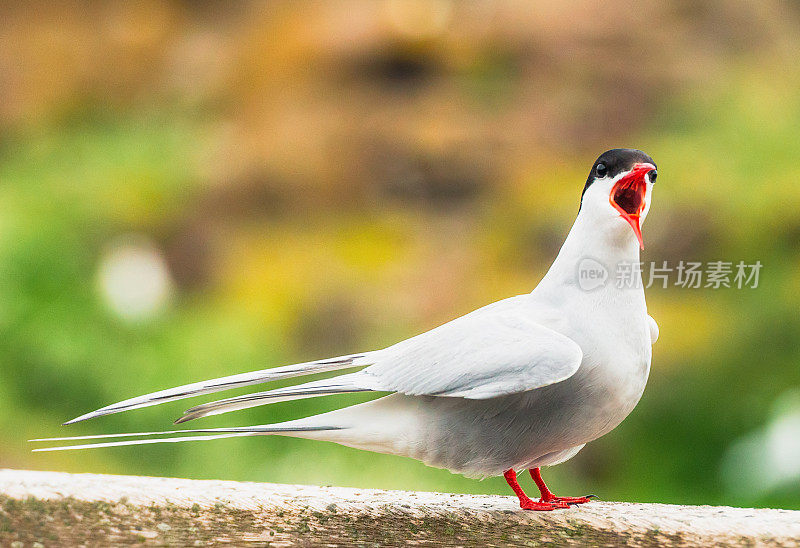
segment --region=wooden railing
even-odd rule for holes
[[[23,547],[89,545],[104,546],[137,543],[159,545],[201,546],[222,543],[280,546],[312,545],[345,546],[403,546],[409,544],[443,546],[597,546],[800,546],[800,511],[593,501],[583,506],[549,512],[521,511],[513,497],[464,495],[164,478],[0,470],[0,546]]]

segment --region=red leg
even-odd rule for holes
[[[557,506],[548,502],[536,502],[530,499],[524,492],[518,483],[516,474],[514,470],[511,469],[503,473],[507,482],[514,492],[518,497],[521,509],[532,510],[546,511],[555,509]]]
[[[540,468],[534,468],[529,470],[533,479],[540,491],[541,495],[540,502],[558,503],[559,502],[567,504],[582,504],[590,501],[596,495],[589,495],[582,497],[563,497],[555,496],[548,488],[541,477]]]

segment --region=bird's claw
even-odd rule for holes
[[[553,496],[550,498],[541,498],[539,502],[544,502],[557,505],[560,508],[567,508],[573,505],[583,504],[591,501],[592,498],[598,498],[597,495],[592,494],[580,497],[567,497]]]
[[[551,511],[557,508],[560,508],[561,506],[548,502],[535,501],[528,499],[530,500],[522,501],[520,502],[520,506],[523,510],[546,511]]]

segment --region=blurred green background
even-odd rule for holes
[[[618,146],[642,148],[660,164],[655,202],[645,227],[644,261],[742,261],[764,263],[758,289],[649,289],[648,306],[661,327],[648,388],[639,406],[619,428],[545,474],[557,494],[594,492],[609,500],[800,507],[800,62],[800,5],[796,2],[505,2],[434,1],[357,2],[167,2],[44,4],[0,7],[0,467],[510,494],[501,478],[474,481],[403,458],[371,454],[324,443],[276,437],[32,455],[27,439],[46,436],[164,429],[198,398],[60,428],[66,419],[127,397],[201,379],[383,347],[501,298],[530,291],[548,267],[573,221],[585,175],[599,152]],[[246,425],[284,420],[363,400],[346,396],[279,404],[202,420],[197,426]]]

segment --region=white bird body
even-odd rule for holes
[[[52,450],[212,439],[248,435],[275,434],[330,441],[356,448],[414,458],[433,466],[476,477],[498,475],[525,468],[535,469],[570,459],[587,443],[611,431],[633,410],[643,393],[651,365],[651,347],[659,333],[654,321],[648,315],[640,275],[635,271],[632,288],[611,282],[587,289],[578,284],[579,267],[587,258],[611,272],[620,264],[639,265],[639,224],[648,213],[655,172],[651,158],[638,151],[617,149],[600,156],[586,184],[578,217],[551,268],[532,293],[498,301],[422,334],[378,351],[243,374],[170,389],[114,404],[69,422],[220,390],[316,372],[363,366],[360,371],[329,379],[203,404],[189,410],[176,422],[289,399],[359,391],[394,392],[373,401],[306,418],[275,424],[252,427],[173,431],[160,434],[195,432],[212,435],[117,441],[45,449]],[[85,439],[115,437],[102,435],[54,439]]]
[[[574,456],[585,444],[611,431],[632,411],[641,397],[649,374],[653,339],[642,286],[623,289],[612,283],[587,292],[577,285],[577,267],[593,231],[580,216],[548,274],[532,293],[498,301],[417,337],[443,341],[451,331],[455,348],[465,333],[478,337],[491,316],[516,327],[533,324],[553,331],[576,343],[582,355],[576,372],[566,379],[540,388],[484,399],[475,399],[395,394],[380,399],[289,423],[307,426],[343,426],[341,430],[302,432],[290,435],[335,442],[361,449],[405,456],[472,477],[500,475],[509,468],[517,470],[556,464]],[[614,247],[601,264],[638,263],[638,248],[633,240]],[[381,363],[391,363],[408,356],[407,347],[416,337],[382,351],[389,355],[375,359]],[[496,341],[485,342],[495,352]]]

